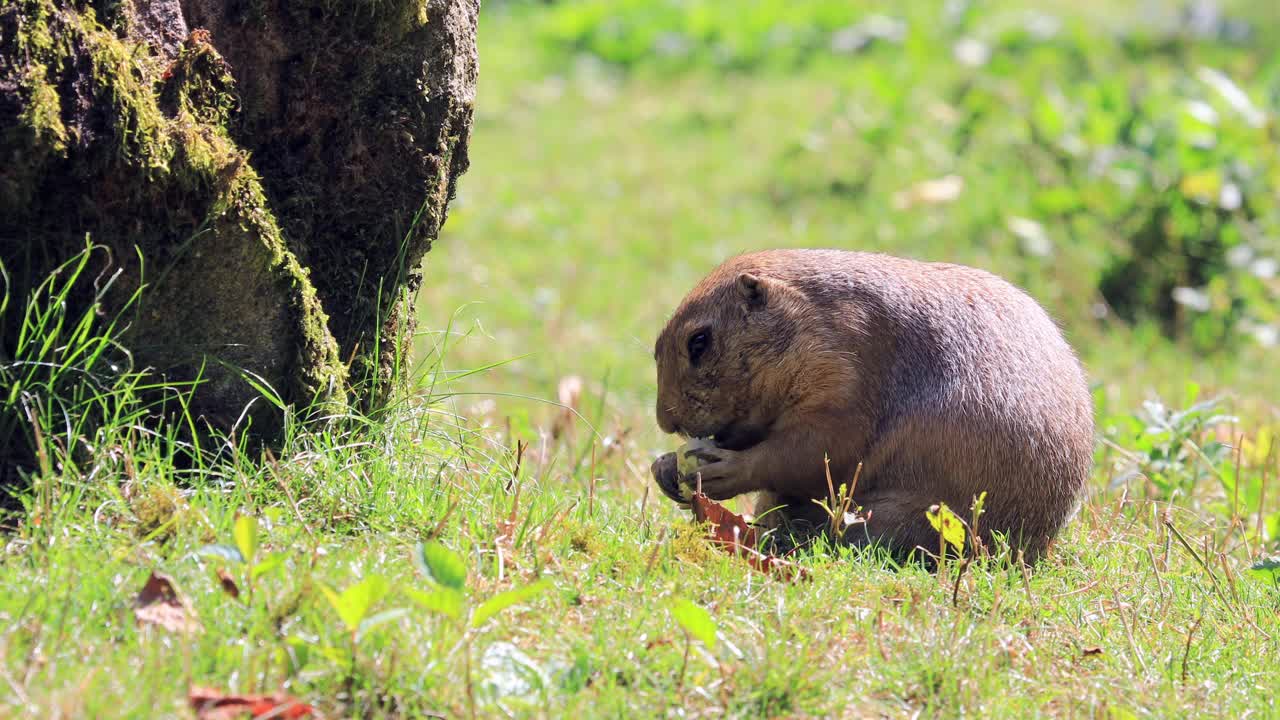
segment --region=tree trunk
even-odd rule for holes
[[[412,301],[420,281],[418,266],[440,229],[458,177],[465,171],[477,68],[475,32],[479,0],[387,0],[375,3],[335,3],[329,0],[0,0],[0,257],[10,273],[15,302],[52,267],[84,248],[87,236],[122,274],[107,302],[122,308],[138,287],[145,287],[124,337],[136,361],[175,381],[201,380],[193,409],[217,427],[235,424],[247,408],[260,436],[271,437],[281,418],[243,373],[264,380],[284,402],[303,407],[315,401],[377,403],[398,378],[413,329]],[[12,316],[0,328],[0,361],[17,328]]]

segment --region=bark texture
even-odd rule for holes
[[[17,300],[46,272],[90,243],[107,247],[113,264],[124,273],[111,294],[120,306],[144,283],[140,304],[132,308],[125,340],[136,361],[176,381],[202,379],[194,410],[217,426],[233,424],[248,405],[255,425],[267,438],[279,429],[279,415],[243,373],[265,380],[285,402],[304,406],[315,401],[377,403],[393,385],[408,348],[419,265],[441,228],[458,178],[465,171],[477,69],[475,40],[478,0],[386,0],[374,3],[321,0],[0,0],[0,256],[11,277],[10,296]],[[12,312],[0,328],[0,361],[17,328]]]

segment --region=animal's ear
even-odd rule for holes
[[[769,283],[768,279],[744,272],[738,275],[736,285],[739,293],[749,308],[758,308],[763,307],[768,303]]]

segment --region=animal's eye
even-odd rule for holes
[[[696,364],[709,347],[711,338],[709,329],[703,329],[691,335],[688,341],[688,353],[691,364]]]

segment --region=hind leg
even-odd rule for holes
[[[785,554],[808,545],[820,535],[829,526],[829,518],[819,506],[807,499],[781,496],[775,493],[764,491],[757,494],[754,501],[754,524],[765,533],[762,538],[762,549],[777,554]]]
[[[877,546],[888,548],[896,557],[907,558],[912,556],[927,557],[926,553],[936,556],[940,551],[940,535],[927,520],[926,511],[938,501],[904,490],[885,490],[872,492],[858,498],[864,517],[869,515],[865,523],[853,525],[844,532],[844,540],[851,544],[864,547]]]

